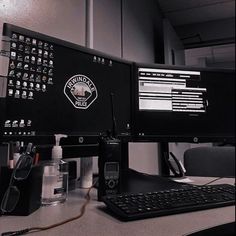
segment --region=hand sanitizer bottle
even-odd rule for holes
[[[67,137],[66,135],[58,134],[56,134],[55,137],[56,144],[52,149],[52,160],[44,163],[44,168],[42,186],[42,193],[41,202],[43,206],[52,205],[56,205],[63,202],[67,199],[68,187],[68,168],[67,163],[62,160],[62,149],[60,145],[59,145],[61,137]]]

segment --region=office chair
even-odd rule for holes
[[[225,177],[230,176],[235,176],[235,147],[229,146],[222,147],[198,147],[189,149],[185,151],[184,156],[184,164],[186,171],[186,175],[193,176]]]

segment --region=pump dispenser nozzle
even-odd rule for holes
[[[62,149],[60,145],[60,139],[64,137],[67,137],[67,135],[63,134],[57,134],[53,135],[55,136],[55,145],[52,150],[52,159],[61,159],[62,157]]]
[[[60,139],[64,137],[67,137],[67,135],[63,134],[56,134],[54,135],[55,139],[55,146],[60,146]]]

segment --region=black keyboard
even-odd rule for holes
[[[122,220],[127,221],[167,215],[193,211],[214,208],[221,207],[235,204],[235,187],[231,185],[222,184],[220,185],[196,186],[191,185],[178,189],[172,189],[168,190],[151,192],[141,193],[126,193],[114,195],[107,196],[103,197],[103,201],[112,212]]]

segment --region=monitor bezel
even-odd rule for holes
[[[12,32],[14,32],[31,37],[35,37],[48,42],[79,51],[90,55],[95,56],[106,58],[110,60],[125,64],[130,66],[130,95],[132,89],[133,67],[133,62],[125,59],[104,53],[100,51],[70,42],[56,38],[52,36],[46,35],[42,33],[34,31],[8,23],[3,23],[3,30],[2,35],[7,37],[11,37]],[[67,146],[74,145],[82,147],[82,150],[86,145],[89,147],[95,147],[92,149],[96,149],[99,141],[99,137],[104,134],[103,133],[95,132],[94,133],[90,132],[88,134],[84,133],[78,133],[68,134],[68,137],[63,139],[61,143],[62,146]],[[54,135],[48,134],[43,135],[3,135],[2,139],[3,142],[14,141],[23,141],[27,142],[31,141],[35,144],[42,145],[46,144],[47,145],[54,145],[55,141]],[[122,140],[131,140],[131,132],[126,133],[118,134],[118,137]],[[83,152],[87,156],[93,156],[97,153],[94,151],[91,152],[91,155],[87,152]],[[130,111],[130,126],[132,123],[132,115]],[[130,105],[132,104],[130,97]],[[104,133],[107,131],[104,129]]]
[[[191,135],[186,135],[182,134],[174,135],[176,134],[170,135],[158,134],[152,135],[144,134],[143,136],[139,135],[138,128],[136,124],[137,117],[139,112],[138,85],[138,68],[148,68],[165,69],[197,71],[204,72],[212,72],[235,73],[235,69],[216,68],[188,66],[182,65],[172,65],[162,64],[140,63],[134,63],[133,72],[134,77],[133,82],[132,109],[132,117],[133,123],[132,128],[133,141],[138,142],[170,142],[193,143],[214,143],[231,144],[235,145],[235,136],[229,135],[228,136],[224,135],[212,135],[208,134],[196,135],[197,136]]]

